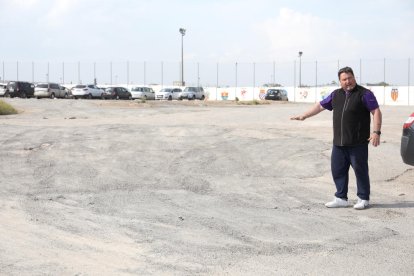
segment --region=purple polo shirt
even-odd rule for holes
[[[368,90],[365,91],[367,92],[363,94],[363,98],[362,99],[365,106],[369,111],[372,111],[378,108],[379,106],[375,96],[372,91]],[[321,101],[320,100],[320,105],[324,108],[331,111],[333,110],[332,103],[332,101],[333,91],[329,96]],[[348,93],[353,93],[351,92],[345,92]]]

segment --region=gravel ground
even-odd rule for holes
[[[309,108],[309,104],[287,103],[273,103],[262,105],[243,105],[197,101],[169,102],[108,101],[93,100],[3,99],[20,110],[19,115],[0,116],[0,275],[299,275],[413,275],[414,257],[414,168],[402,163],[399,151],[402,125],[412,111],[412,107],[382,107],[384,121],[380,148],[370,147],[370,170],[372,185],[371,208],[360,212],[352,208],[326,209],[323,204],[333,198],[334,186],[331,179],[330,164],[332,112],[326,111],[303,122],[290,121],[289,117]],[[356,200],[355,179],[351,170],[349,199],[353,204]]]

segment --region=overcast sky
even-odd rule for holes
[[[304,51],[303,60],[358,58],[408,58],[414,56],[414,0],[355,0],[342,1],[320,0],[241,0],[237,1],[227,0],[147,0],[0,0],[1,43],[0,50],[2,60],[9,61],[19,60],[24,61],[68,61],[89,60],[94,61],[123,60],[156,62],[161,61],[180,61],[181,38],[178,30],[182,27],[188,29],[184,39],[185,60],[201,62],[268,61],[284,59],[291,60],[297,57],[299,51]]]

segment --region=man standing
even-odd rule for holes
[[[373,93],[369,90],[357,84],[354,75],[353,70],[349,67],[344,67],[338,71],[338,77],[340,82],[341,88],[333,91],[328,97],[312,106],[310,109],[301,115],[292,117],[291,120],[304,120],[321,112],[326,109],[333,111],[333,146],[331,158],[331,168],[332,174],[336,187],[336,191],[334,200],[325,204],[326,208],[348,207],[348,179],[350,165],[356,174],[358,202],[353,207],[359,210],[369,207],[370,183],[368,165],[368,145],[370,141],[374,147],[379,146],[381,133],[382,115],[378,103]],[[373,116],[373,132],[370,132],[370,123],[371,119],[370,112]]]

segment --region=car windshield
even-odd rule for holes
[[[8,85],[8,87],[16,87],[16,83],[14,82],[9,82]]]
[[[75,88],[84,88],[87,86],[85,85],[76,85]]]
[[[170,92],[173,90],[169,88],[163,88],[165,89],[161,89],[160,92]]]
[[[189,91],[193,92],[197,90],[196,89],[195,87],[186,87],[184,91],[188,92]]]
[[[142,88],[136,87],[135,87],[130,90],[132,91],[139,91],[137,92],[142,91]]]
[[[40,83],[42,84],[38,84],[34,87],[43,88],[48,88],[48,84]]]

